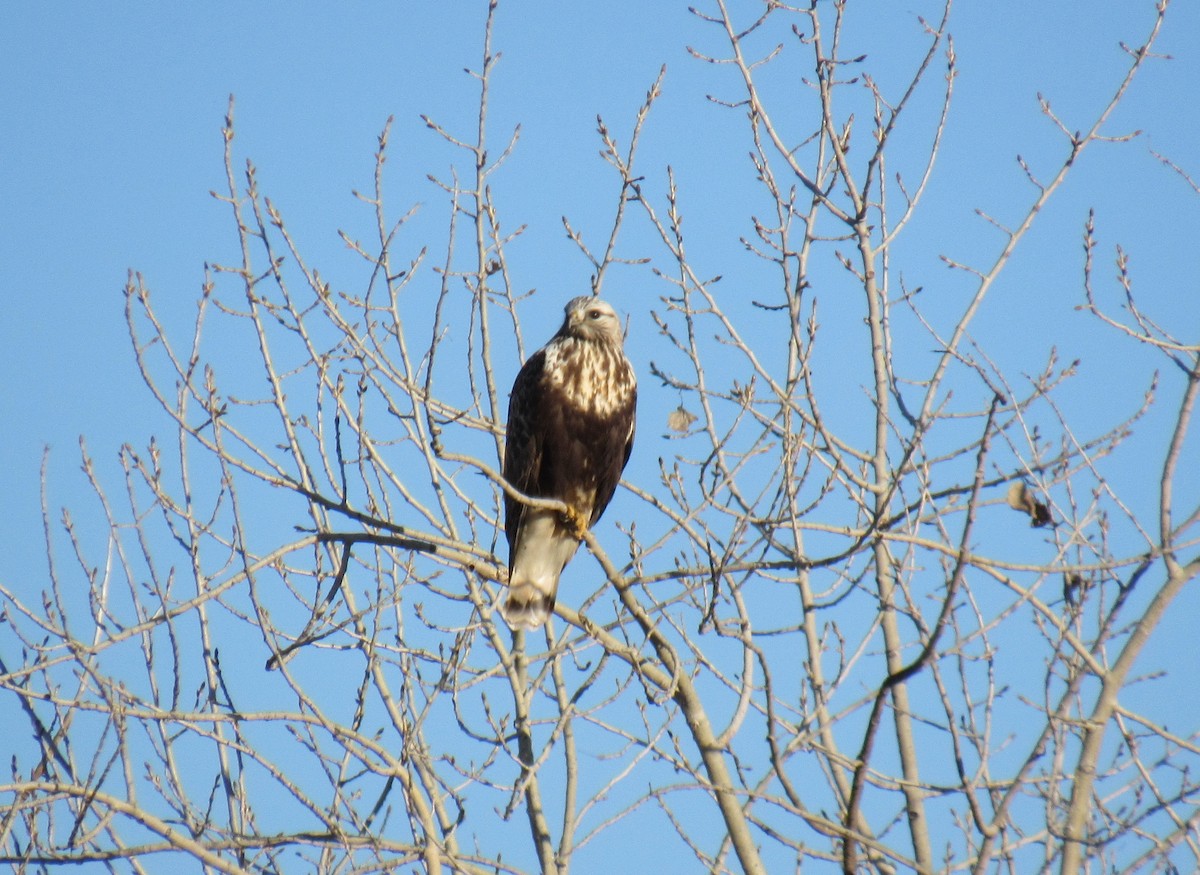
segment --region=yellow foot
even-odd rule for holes
[[[564,514],[565,519],[569,526],[575,538],[582,541],[585,533],[589,527],[588,522],[579,512],[578,510],[568,505],[567,509]]]

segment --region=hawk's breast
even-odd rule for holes
[[[565,338],[547,348],[544,366],[544,378],[560,400],[580,413],[605,418],[621,414],[629,406],[631,394],[636,384],[632,369],[620,350],[608,344]]]

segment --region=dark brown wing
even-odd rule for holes
[[[602,459],[597,471],[594,503],[589,524],[593,525],[598,521],[613,498],[624,468],[630,457],[634,438],[636,407],[636,388],[631,388],[627,400],[610,416],[602,422]]]
[[[502,472],[505,479],[517,489],[526,494],[536,494],[542,460],[542,443],[538,426],[542,416],[542,381],[545,359],[544,351],[539,350],[525,362],[514,382],[509,403],[506,445]],[[506,493],[504,498],[506,534],[511,553],[519,529],[525,506]]]

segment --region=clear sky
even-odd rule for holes
[[[346,287],[359,276],[336,232],[368,229],[371,216],[350,192],[370,189],[376,138],[388,116],[395,116],[388,183],[394,209],[422,203],[421,222],[444,224],[444,200],[425,174],[443,174],[457,157],[419,120],[421,112],[468,136],[474,125],[477,87],[462,68],[478,66],[484,2],[360,2],[356,3],[6,3],[0,11],[0,482],[5,511],[0,533],[0,578],[37,592],[42,565],[39,475],[43,447],[50,446],[51,508],[83,500],[76,439],[85,436],[107,482],[117,483],[116,449],[169,430],[136,373],[123,317],[125,273],[140,270],[164,309],[186,325],[207,262],[236,258],[227,208],[208,195],[223,186],[221,125],[230,93],[236,96],[237,154],[250,158],[310,259]],[[537,345],[555,328],[563,300],[586,291],[590,268],[563,234],[560,216],[596,235],[609,222],[615,185],[598,154],[595,115],[603,114],[622,137],[660,66],[667,64],[664,99],[651,118],[642,167],[658,172],[672,163],[689,191],[695,234],[712,245],[712,274],[739,249],[730,229],[742,227],[751,206],[724,198],[722,180],[748,172],[745,141],[732,138],[733,121],[703,95],[734,84],[688,56],[685,46],[714,43],[681,2],[626,0],[590,4],[509,0],[500,9],[494,46],[503,53],[494,84],[492,123],[496,143],[519,122],[522,134],[509,168],[496,182],[509,222],[527,222],[530,231],[512,253],[519,287],[540,290],[529,307],[526,343]],[[1066,119],[1090,119],[1126,65],[1117,40],[1138,41],[1151,23],[1152,4],[1138,0],[960,2],[951,20],[961,67],[958,95],[927,207],[909,238],[913,272],[946,277],[936,255],[979,259],[996,243],[973,209],[1006,219],[1026,200],[1015,156],[1052,159],[1063,144],[1037,107],[1041,90]],[[1148,66],[1110,126],[1112,135],[1144,130],[1136,144],[1093,149],[1004,278],[1012,293],[989,305],[992,331],[1013,336],[1012,367],[1033,371],[1047,350],[1021,348],[1022,327],[1032,321],[1069,318],[1080,270],[1079,245],[1086,210],[1097,207],[1106,272],[1117,241],[1129,251],[1152,312],[1179,326],[1186,311],[1197,341],[1200,205],[1149,152],[1153,148],[1200,177],[1200,7],[1175,0],[1158,50],[1175,58]],[[1111,396],[1128,402],[1146,388],[1124,361],[1107,356],[1091,325],[1063,321],[1062,356],[1082,359],[1106,394],[1082,401],[1081,416],[1102,415]],[[875,11],[855,20],[885,71],[910,63],[917,44],[886,35],[914,32],[914,15],[934,11],[929,3],[851,0]],[[618,271],[611,290],[619,308],[637,311],[620,284]],[[675,397],[656,391],[642,372],[651,403],[674,407]],[[632,331],[653,335],[653,323],[634,321]]]
[[[470,130],[475,84],[461,70],[477,62],[482,4],[465,2],[329,5],[215,4],[73,4],[69,13],[37,4],[7,4],[0,15],[5,47],[0,57],[0,187],[2,295],[0,299],[0,411],[4,490],[11,516],[25,521],[36,508],[36,473],[43,445],[52,446],[56,470],[72,467],[76,436],[84,434],[101,456],[146,433],[151,409],[134,371],[123,324],[121,291],[128,268],[142,270],[158,296],[190,300],[198,290],[203,263],[230,253],[225,212],[207,193],[222,186],[220,126],[229,93],[236,94],[240,150],[260,166],[261,179],[316,256],[340,247],[334,231],[366,217],[349,192],[370,182],[373,141],[389,114],[396,117],[390,173],[396,202],[435,203],[437,193],[423,175],[448,167],[449,154],[417,116],[426,112],[453,129]],[[588,6],[515,0],[501,9],[496,42],[502,53],[493,106],[494,131],[522,124],[522,139],[503,193],[544,253],[527,260],[527,284],[562,298],[579,291],[587,269],[561,234],[560,215],[585,223],[597,200],[607,216],[610,179],[598,158],[593,122],[598,112],[624,128],[661,63],[667,63],[666,94],[650,132],[647,162],[697,168],[723,148],[717,114],[701,98],[714,84],[706,67],[689,59],[683,46],[708,38],[681,4],[618,2]],[[1140,34],[1147,17],[1138,2],[960,4],[953,21],[962,70],[940,178],[963,197],[932,201],[930,222],[953,254],[957,222],[1014,183],[1012,157],[1053,142],[1034,100],[1042,87],[1067,115],[1091,109],[1123,61],[1115,41]],[[1144,127],[1144,143],[1195,169],[1200,131],[1186,105],[1200,81],[1195,46],[1200,34],[1195,4],[1175,3],[1161,46],[1176,59],[1148,68],[1113,128]],[[1136,236],[1121,238],[1142,270],[1153,270],[1157,247],[1174,248],[1193,217],[1139,198],[1139,180],[1105,174],[1105,156],[1096,151],[1076,187],[1100,186],[1123,202]],[[913,16],[904,4],[878,3],[881,31]],[[992,186],[958,162],[987,163]],[[1159,171],[1148,157],[1141,171]]]

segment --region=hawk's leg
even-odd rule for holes
[[[573,536],[578,540],[582,541],[588,528],[588,520],[574,507],[568,505],[566,510],[563,516],[569,527]]]

